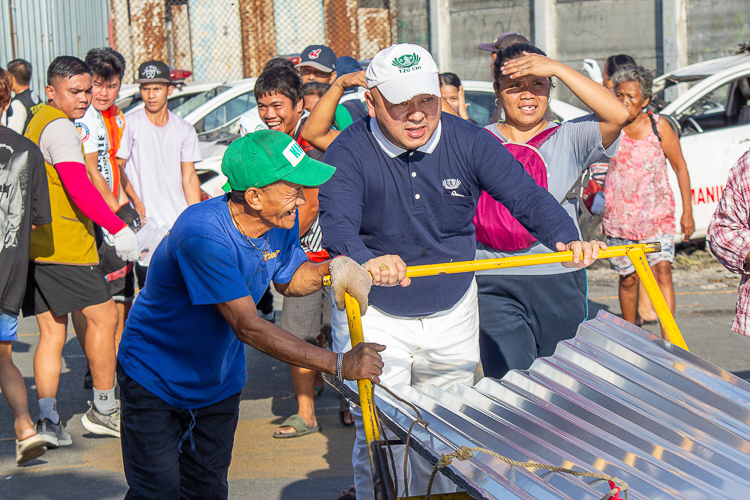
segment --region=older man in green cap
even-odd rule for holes
[[[148,283],[136,300],[124,330],[119,351],[117,371],[122,407],[121,438],[125,475],[130,488],[126,498],[178,498],[225,499],[228,495],[227,475],[239,412],[240,393],[247,380],[243,342],[282,361],[352,380],[363,379],[379,380],[383,365],[379,353],[386,347],[375,344],[361,344],[347,354],[337,355],[303,341],[257,316],[255,305],[271,281],[284,296],[301,296],[321,289],[323,276],[331,274],[333,291],[340,297],[349,291],[365,309],[371,282],[370,274],[346,256],[316,264],[308,262],[299,244],[298,207],[305,203],[302,186],[318,186],[328,180],[336,169],[306,156],[297,143],[281,132],[260,131],[235,141],[226,151],[221,168],[228,179],[226,195],[186,208],[153,255]]]

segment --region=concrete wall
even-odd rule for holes
[[[528,36],[531,30],[532,9],[533,1],[527,0],[497,0],[489,2],[485,0],[452,0],[450,8],[452,47],[451,67],[447,69],[441,68],[442,71],[448,70],[458,74],[460,78],[478,80],[491,80],[490,65],[490,53],[476,49],[479,44],[494,41],[500,33],[514,31]]]
[[[491,41],[503,32],[515,31],[532,39],[550,55],[580,71],[583,58],[593,58],[602,66],[608,56],[620,53],[630,54],[642,65],[658,76],[666,71],[696,62],[732,54],[739,43],[750,39],[750,0],[495,0],[450,0],[451,60],[450,69],[464,79],[490,80],[489,55],[476,48],[479,43]],[[563,85],[558,85],[555,96],[575,105],[582,105]]]
[[[702,61],[733,54],[738,44],[750,40],[750,0],[691,0],[687,2],[688,26],[688,60],[690,64]]]

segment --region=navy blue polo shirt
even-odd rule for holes
[[[323,232],[323,245],[333,255],[347,255],[361,264],[376,256],[391,254],[399,255],[408,266],[474,260],[476,243],[472,221],[479,196],[483,190],[501,203],[544,245],[553,248],[557,242],[567,243],[580,239],[575,225],[557,201],[528,175],[522,166],[491,133],[465,120],[443,113],[440,124],[428,143],[416,150],[404,151],[386,140],[374,119],[366,117],[356,122],[339,135],[326,151],[324,162],[337,167],[333,177],[319,189],[320,222]],[[473,278],[473,273],[414,278],[409,287],[372,287],[369,303],[387,314],[409,317],[419,317],[450,309],[464,296]]]

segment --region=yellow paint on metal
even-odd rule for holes
[[[638,245],[634,245],[627,251],[627,255],[631,260],[659,318],[662,327],[666,333],[670,342],[688,351],[688,348],[662,293],[648,263],[643,249]]]
[[[406,276],[411,278],[418,277],[479,271],[484,270],[520,267],[544,264],[569,262],[573,261],[573,251],[565,251],[546,254],[539,254],[492,259],[427,265],[415,266],[408,266]],[[649,243],[647,244],[631,245],[610,247],[606,250],[600,250],[598,259],[603,259],[626,256],[629,250],[633,248],[640,248],[644,253],[660,252],[661,248],[659,243]]]
[[[379,440],[380,438],[378,427],[375,420],[375,406],[373,398],[372,385],[371,380],[365,379],[357,381],[366,439],[368,444],[368,455],[370,451],[370,444],[374,440]],[[345,296],[345,301],[352,347],[364,341],[359,304],[348,292]]]

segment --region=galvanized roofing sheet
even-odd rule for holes
[[[416,451],[432,461],[463,446],[485,448],[518,461],[534,461],[573,469],[605,473],[628,482],[630,499],[733,499],[750,498],[750,384],[728,372],[602,310],[596,318],[580,325],[576,338],[559,344],[553,357],[537,359],[528,371],[512,371],[501,380],[485,378],[472,387],[458,385],[446,391],[429,386],[418,389],[404,385],[393,387],[395,393],[416,405],[430,424],[427,431],[417,425],[412,436]],[[478,453],[467,462],[454,461],[446,472],[452,479],[479,499],[599,499],[610,489],[606,483],[540,469],[513,468],[489,455]],[[376,403],[389,428],[403,439],[414,418],[413,410],[381,390],[376,390]]]

